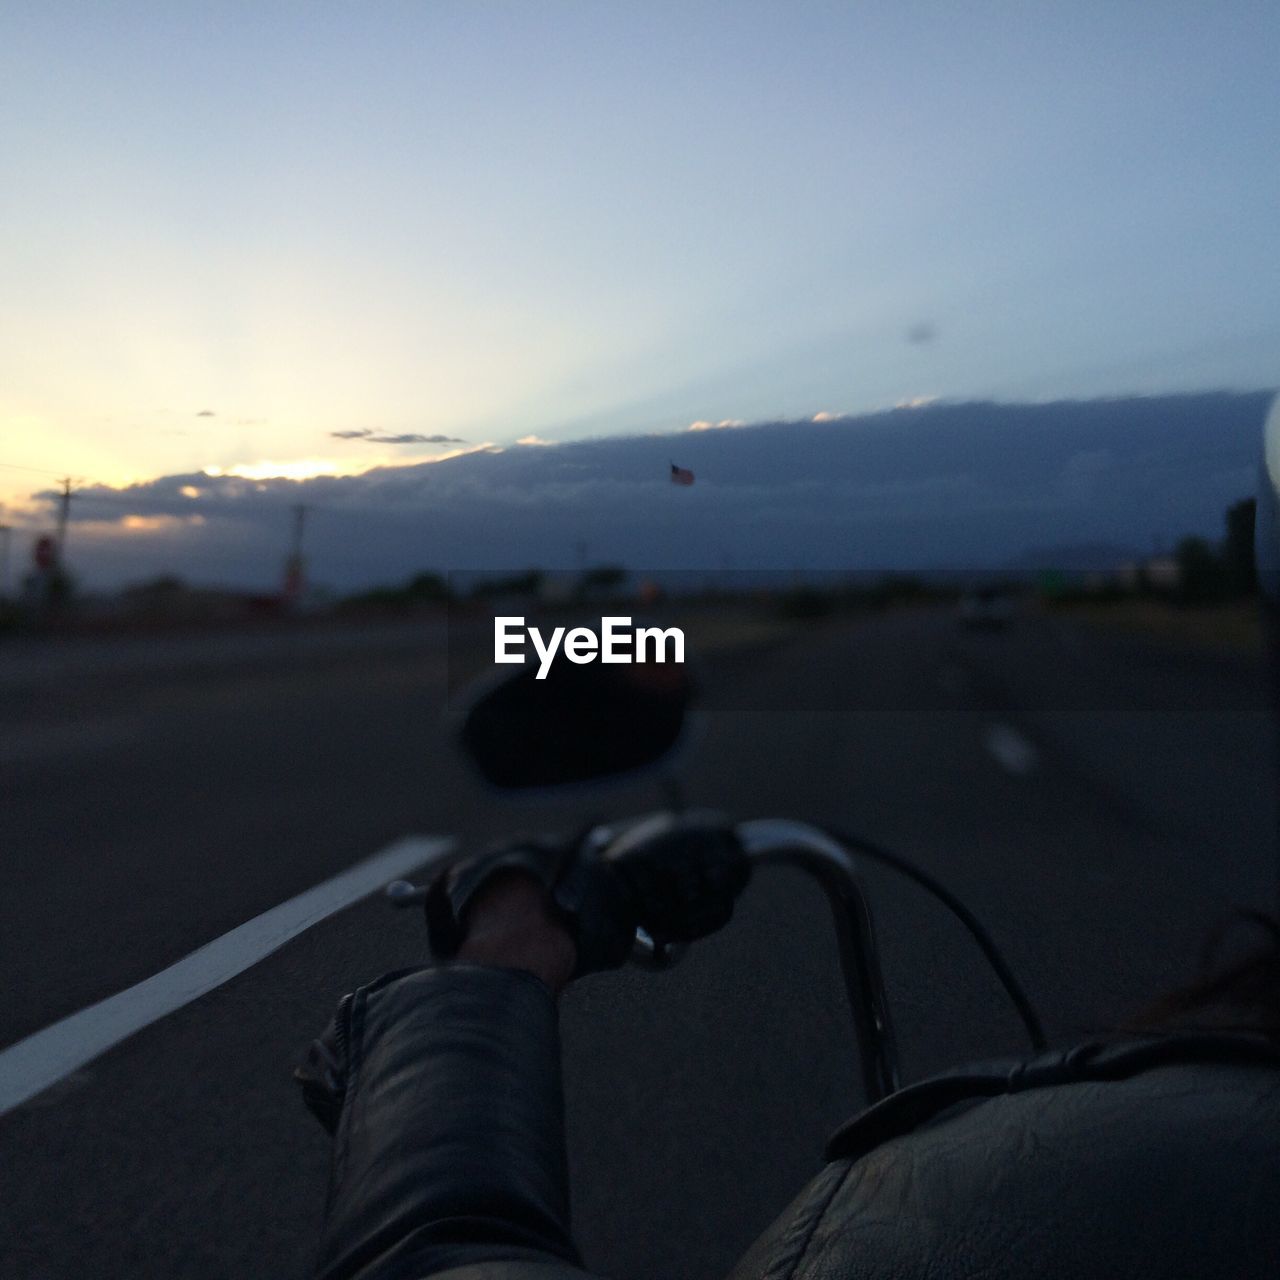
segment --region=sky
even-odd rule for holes
[[[817,413],[858,413],[921,398],[1022,400],[1276,385],[1280,329],[1280,99],[1276,79],[1280,10],[1274,3],[724,3],[644,3],[114,4],[14,1],[0,9],[0,501],[17,511],[56,474],[107,487],[204,472],[254,477],[347,474],[495,445],[681,430],[696,421],[803,419]]]

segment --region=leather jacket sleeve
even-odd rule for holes
[[[827,1166],[739,1264],[734,1280],[852,1280],[891,1277],[1078,1280],[1103,1275],[1273,1280],[1280,1249],[1280,1217],[1271,1210],[1280,1180],[1280,1049],[1256,1036],[1182,1034],[1082,1045],[1013,1063],[981,1064],[905,1088],[855,1119],[830,1142]],[[329,1198],[318,1273],[322,1280],[422,1280],[448,1272],[447,1280],[586,1280],[568,1231],[568,1199],[558,1032],[553,996],[535,977],[514,971],[461,966],[393,974],[350,995],[298,1074],[308,1103],[335,1136]]]
[[[568,1194],[557,1018],[553,996],[539,980],[523,972],[463,966],[392,974],[344,999],[332,1024],[296,1074],[308,1103],[334,1135],[328,1204],[317,1273],[324,1280],[415,1280],[460,1268],[459,1280],[479,1264],[485,1280],[580,1280],[584,1274],[568,1231]]]

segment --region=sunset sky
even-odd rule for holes
[[[0,8],[0,164],[0,501],[18,508],[55,473],[106,486],[204,470],[253,476],[345,473],[496,443],[683,429],[690,423],[863,411],[921,397],[1025,399],[1217,387],[1264,388],[1280,382],[1279,6],[1272,3],[652,3],[107,4],[21,1]]]

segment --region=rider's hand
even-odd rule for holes
[[[714,813],[659,814],[627,827],[621,835],[581,836],[566,840],[526,839],[512,841],[448,868],[427,889],[425,913],[432,950],[438,959],[493,957],[488,963],[507,964],[518,949],[540,965],[552,960],[547,972],[563,986],[558,964],[566,950],[550,943],[557,927],[567,938],[572,956],[569,978],[624,965],[632,950],[638,926],[660,944],[686,943],[705,936],[728,923],[736,897],[748,881],[750,866],[732,828]]]
[[[559,916],[554,912],[546,888],[533,876],[517,870],[500,872],[477,892],[466,913],[466,934],[457,954],[458,962],[523,970],[535,975],[556,994],[566,985],[576,968],[577,956],[573,941]]]

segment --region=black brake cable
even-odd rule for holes
[[[986,930],[969,909],[942,884],[907,860],[882,847],[824,824],[815,824],[829,836],[873,861],[880,863],[912,881],[931,895],[950,911],[967,930],[983,954],[1016,1009],[1034,1049],[1041,1051],[1048,1047],[1040,1017],[1022,987]]]

